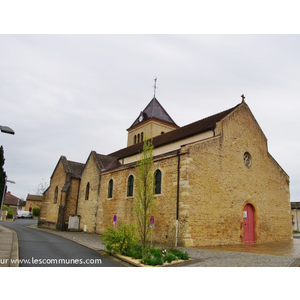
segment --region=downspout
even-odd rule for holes
[[[178,240],[178,232],[179,214],[179,202],[180,184],[180,148],[177,153],[178,160],[177,173],[177,194],[176,211],[176,233],[175,248],[177,248]]]

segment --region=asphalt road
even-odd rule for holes
[[[2,225],[12,229],[17,233],[19,244],[19,266],[22,267],[122,267],[126,266],[125,264],[112,258],[91,249],[56,235],[27,227],[27,226],[38,223],[36,220],[18,219],[13,222],[1,222]]]

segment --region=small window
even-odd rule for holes
[[[113,196],[113,181],[111,178],[108,185],[108,198],[112,198]]]
[[[58,186],[56,186],[54,195],[53,204],[56,204],[58,200]]]
[[[249,152],[245,152],[243,158],[244,160],[244,164],[249,168],[251,167],[252,163],[252,158]]]
[[[138,134],[138,144],[140,141],[140,134]]]
[[[127,197],[132,197],[133,195],[134,182],[134,178],[133,175],[130,175],[128,179],[127,186]]]
[[[160,170],[156,170],[155,175],[155,194],[161,194],[161,187],[162,175]]]
[[[141,134],[141,141],[143,141],[144,137],[143,131]]]
[[[161,134],[162,136],[164,133],[164,131],[162,131]]]
[[[86,186],[85,200],[89,200],[90,185],[88,182]]]
[[[137,142],[137,136],[135,134],[134,139],[134,144],[138,143]]]

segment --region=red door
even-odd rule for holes
[[[244,238],[244,243],[255,243],[255,236],[254,217],[254,210],[252,205],[248,204],[246,205],[245,206],[243,212],[243,220]]]

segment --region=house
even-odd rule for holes
[[[26,198],[26,203],[25,210],[28,211],[32,212],[32,209],[36,207],[41,207],[43,202],[43,197],[42,195],[38,195],[28,194]]]
[[[197,246],[279,241],[292,241],[291,210],[289,199],[289,177],[268,151],[267,139],[247,104],[244,100],[234,107],[182,127],[178,126],[154,97],[128,129],[128,146],[105,156],[92,150],[85,164],[70,162],[61,157],[52,175],[50,186],[46,191],[38,226],[48,226],[60,229],[68,227],[68,215],[76,215],[80,217],[79,229],[89,232],[102,233],[107,227],[124,222],[129,223],[134,221],[134,202],[136,194],[135,183],[137,175],[136,163],[139,159],[145,137],[152,138],[153,145],[156,207],[153,240],[161,243],[172,244],[178,240],[188,246]],[[77,166],[76,173],[70,166]]]
[[[296,231],[300,231],[300,202],[291,202],[292,218],[293,230]]]
[[[12,195],[10,191],[8,191],[5,195],[4,201],[3,204],[7,206],[14,211],[15,215],[21,210],[25,210],[25,208],[26,202],[23,200],[13,195]]]

